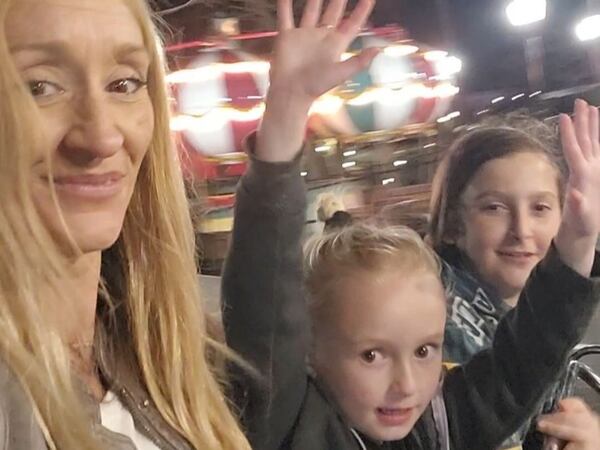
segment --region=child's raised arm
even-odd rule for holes
[[[594,251],[600,229],[600,164],[599,113],[597,107],[589,106],[584,100],[576,100],[575,105],[575,116],[574,121],[567,115],[561,115],[560,124],[563,153],[568,164],[570,172],[564,200],[563,216],[560,228],[555,240],[555,244],[559,254],[564,263],[583,276],[589,276],[592,267],[594,256]]]
[[[321,0],[308,0],[299,28],[294,26],[291,0],[278,0],[279,34],[275,43],[265,115],[256,137],[249,140],[251,163],[237,190],[235,218],[232,242],[223,277],[223,316],[228,344],[260,372],[261,380],[255,380],[243,373],[234,384],[234,398],[242,410],[246,430],[253,448],[266,450],[279,448],[293,427],[303,402],[307,381],[306,364],[308,321],[302,286],[302,265],[300,239],[305,216],[305,193],[298,158],[304,137],[309,109],[316,98],[367,66],[377,52],[368,50],[349,60],[341,62],[342,53],[356,36],[366,20],[373,6],[373,0],[361,0],[347,19],[343,19],[347,0],[331,0],[321,16]]]
[[[278,24],[279,34],[276,40],[271,66],[270,83],[265,113],[258,134],[256,153],[257,157],[265,161],[284,161],[293,159],[303,142],[309,109],[317,98],[368,66],[377,53],[376,49],[367,49],[345,61],[341,61],[343,53],[355,38],[365,23],[374,5],[374,0],[359,0],[358,4],[348,17],[344,18],[347,0],[330,0],[327,9],[321,14],[321,0],[308,0],[299,26],[295,27],[292,9],[292,0],[278,0]]]

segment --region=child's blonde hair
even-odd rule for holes
[[[312,319],[318,318],[321,311],[333,298],[337,282],[342,278],[360,273],[371,273],[375,274],[392,269],[411,274],[420,271],[430,272],[440,277],[441,265],[437,256],[415,231],[407,227],[399,226],[384,226],[371,223],[356,223],[341,229],[337,229],[312,238],[305,244],[305,283],[309,296],[309,311]]]

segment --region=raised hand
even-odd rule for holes
[[[368,66],[377,53],[377,49],[368,49],[349,59],[341,61],[342,54],[356,37],[368,18],[374,4],[374,0],[360,0],[348,17],[344,18],[347,0],[330,0],[326,10],[321,14],[321,0],[307,0],[299,26],[295,27],[292,9],[292,0],[278,0],[278,34],[271,63],[270,85],[265,113],[258,135],[256,154],[261,159],[271,161],[284,161],[292,159],[301,147],[309,110],[313,102],[321,95],[348,79]]]
[[[538,420],[538,429],[546,435],[559,440],[565,443],[563,450],[595,450],[600,449],[600,419],[597,414],[592,411],[584,401],[578,398],[566,398],[561,401],[559,405],[560,410],[554,413],[542,416]]]
[[[576,100],[575,105],[575,116],[574,120],[563,114],[560,119],[560,125],[563,153],[568,164],[570,173],[566,189],[562,220],[560,229],[555,241],[560,254],[564,262],[583,275],[588,276],[594,259],[594,248],[600,229],[600,137],[599,113],[597,107],[589,106],[584,100]]]
[[[271,85],[273,89],[293,92],[296,100],[305,106],[309,106],[318,97],[351,77],[356,73],[366,68],[376,54],[376,49],[369,49],[345,61],[340,61],[341,56],[355,38],[366,21],[374,4],[374,0],[360,0],[348,18],[342,20],[345,10],[347,0],[330,0],[328,7],[321,16],[321,0],[308,0],[299,27],[295,27],[292,11],[292,0],[278,0],[279,35],[275,45],[271,76]]]

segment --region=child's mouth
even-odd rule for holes
[[[376,414],[378,419],[380,423],[386,426],[397,426],[405,424],[411,417],[414,410],[414,408],[376,408]]]

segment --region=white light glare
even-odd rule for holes
[[[402,44],[400,45],[391,45],[384,48],[383,51],[386,55],[393,57],[397,57],[406,56],[413,54],[419,51],[419,47],[412,45],[406,45]]]
[[[348,168],[356,166],[356,162],[354,161],[348,161],[350,162],[345,162],[342,164],[342,168]]]
[[[529,98],[532,98],[542,93],[542,91],[540,90],[534,92],[529,95]]]
[[[306,177],[308,174],[308,172],[304,171],[302,171],[301,174],[302,177]]]
[[[328,145],[320,145],[316,147],[315,148],[315,152],[319,153],[326,152],[330,150],[330,146]]]
[[[521,26],[531,24],[545,19],[546,15],[546,0],[513,0],[506,8],[506,13],[510,22],[514,26]]]
[[[495,104],[504,100],[506,98],[502,96],[495,98],[490,101],[492,102],[490,103]]]
[[[438,119],[437,120],[438,123],[444,123],[461,116],[461,114],[459,111],[455,111],[450,113],[445,116],[441,117]]]
[[[514,96],[513,96],[511,100],[514,101],[524,97],[526,95],[523,93],[519,93],[521,94],[518,94]]]
[[[406,160],[397,160],[393,162],[393,166],[396,167],[402,166],[407,164],[409,162]]]
[[[382,180],[382,185],[384,186],[388,184],[393,183],[395,182],[395,178],[389,178]]]
[[[581,22],[579,22],[575,28],[575,32],[577,37],[580,41],[588,41],[596,39],[600,37],[600,15],[593,15],[583,19]]]
[[[348,157],[356,155],[357,151],[355,150],[348,150],[350,151],[345,151],[343,154],[344,157]]]

